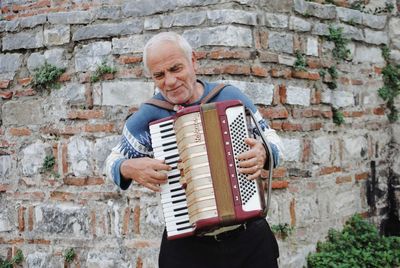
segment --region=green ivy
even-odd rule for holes
[[[390,122],[394,122],[398,120],[399,116],[398,111],[395,106],[395,99],[400,93],[400,64],[396,65],[391,64],[389,60],[390,56],[390,49],[386,46],[382,48],[382,55],[385,60],[387,64],[382,70],[384,86],[378,89],[378,95],[386,102],[386,106],[390,111],[388,118]]]
[[[386,237],[380,236],[375,226],[369,223],[360,216],[356,215],[347,221],[341,232],[331,229],[329,230],[326,242],[317,242],[317,252],[308,255],[307,262],[309,268],[342,267],[356,268],[371,267],[381,268],[382,267],[398,267],[400,264],[400,237]]]
[[[71,249],[66,250],[64,256],[65,261],[69,263],[71,263],[74,259],[76,256],[76,254],[73,248],[69,248]]]
[[[108,65],[107,64],[104,60],[101,65],[97,66],[97,68],[94,74],[91,76],[90,81],[93,83],[98,82],[103,75],[108,74],[114,74],[118,71],[115,68]]]
[[[329,29],[329,34],[327,37],[328,40],[334,42],[335,46],[335,47],[332,52],[334,57],[337,61],[344,60],[348,58],[350,54],[350,50],[347,48],[348,40],[349,39],[344,38],[343,35],[343,28],[339,27],[340,28],[336,28],[330,24]]]
[[[53,168],[55,164],[55,157],[52,155],[47,155],[44,160],[43,167],[42,167],[44,171],[52,171]]]
[[[22,250],[18,249],[16,252],[15,256],[10,260],[2,260],[4,259],[0,258],[0,268],[13,268],[14,266],[14,264],[21,264],[24,260],[24,256]]]
[[[337,109],[333,108],[332,107],[333,115],[333,122],[337,125],[343,125],[341,124],[345,123],[344,117],[342,112]]]
[[[33,87],[37,89],[48,89],[57,88],[60,86],[57,82],[58,78],[65,72],[65,68],[59,68],[51,64],[47,63],[47,61],[45,61],[44,65],[40,67],[35,69],[34,72],[32,83]]]
[[[296,50],[295,55],[296,55],[296,59],[294,65],[294,69],[297,71],[306,71],[306,59],[304,55],[299,52],[301,51]]]
[[[293,231],[293,227],[291,226],[287,223],[283,224],[272,225],[271,228],[272,232],[277,235],[278,235],[283,238],[281,239],[286,239]]]

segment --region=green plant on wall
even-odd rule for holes
[[[14,264],[21,264],[24,260],[24,256],[22,250],[18,249],[16,252],[15,256],[10,260],[5,259],[4,261],[1,257],[0,260],[0,268],[13,268],[14,266]]]
[[[382,55],[386,62],[386,66],[382,70],[384,86],[378,89],[378,95],[386,102],[386,106],[389,110],[388,118],[390,122],[394,122],[398,120],[399,116],[398,111],[395,106],[395,99],[400,93],[400,64],[395,65],[390,62],[390,49],[386,46],[382,48]]]
[[[378,268],[385,267],[398,267],[400,264],[400,237],[386,237],[380,236],[375,226],[369,223],[360,216],[356,215],[348,220],[344,226],[343,230],[340,232],[333,229],[329,230],[326,242],[317,242],[317,252],[310,254],[307,258],[307,263],[309,268],[344,267],[374,267]]]
[[[76,254],[73,248],[69,248],[69,249],[65,251],[64,256],[64,258],[67,263],[71,263],[74,259],[76,256]]]
[[[339,27],[337,28],[331,25],[330,25],[328,29],[329,30],[329,34],[327,37],[328,40],[333,42],[335,46],[332,52],[334,57],[337,61],[344,60],[345,60],[349,57],[350,53],[350,51],[347,47],[348,41],[348,39],[344,38],[343,33],[343,28]]]
[[[341,125],[345,122],[343,114],[340,110],[333,108],[332,107],[333,117],[333,122],[337,125]]]
[[[296,55],[296,59],[294,65],[294,69],[297,71],[305,71],[306,69],[306,59],[305,57],[300,51],[296,50],[295,55]]]
[[[286,239],[293,231],[293,227],[291,226],[287,223],[283,224],[279,224],[273,225],[271,227],[272,232],[279,237],[283,238],[281,239]]]
[[[53,88],[58,88],[59,84],[57,82],[58,78],[65,72],[65,68],[59,68],[54,65],[50,64],[45,61],[44,65],[34,70],[32,85],[35,89],[45,89],[49,90]]]
[[[99,81],[103,75],[108,74],[114,74],[118,71],[113,67],[109,66],[104,60],[100,65],[97,66],[96,70],[89,80],[93,83],[94,83]]]

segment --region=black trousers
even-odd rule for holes
[[[257,219],[248,223],[245,230],[233,232],[224,237],[219,241],[215,240],[214,237],[201,237],[195,236],[174,240],[167,240],[166,232],[164,232],[160,250],[159,263],[159,268],[215,268],[240,268],[262,268],[273,268],[278,267],[277,260],[279,253],[277,242],[266,220],[264,219]]]

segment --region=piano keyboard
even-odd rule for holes
[[[180,178],[180,172],[177,166],[179,155],[177,147],[176,139],[173,128],[173,119],[164,121],[160,124],[156,124],[150,125],[150,131],[154,156],[155,159],[164,160],[166,164],[171,166],[173,168],[167,174],[168,178],[168,182],[160,186],[161,190],[161,200],[168,237],[189,235],[194,231],[194,227],[190,224],[186,198],[184,190],[179,182]]]

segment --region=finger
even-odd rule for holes
[[[168,171],[172,169],[171,166],[167,165],[164,160],[155,160],[157,161],[153,163],[152,168],[154,168],[156,170],[164,170]]]
[[[249,150],[244,152],[240,154],[236,157],[239,160],[244,160],[256,157],[257,155],[256,150],[251,149]]]
[[[259,143],[259,141],[253,138],[245,138],[244,142],[251,147],[258,143]]]
[[[167,174],[166,174],[162,172],[155,171],[151,171],[149,174],[149,177],[147,181],[148,182],[155,184],[162,184],[167,182]]]
[[[246,168],[256,166],[258,162],[257,158],[252,158],[250,159],[239,161],[238,166],[241,168]]]
[[[143,186],[145,186],[147,188],[156,192],[160,192],[161,190],[161,189],[158,185],[150,183],[144,183]]]
[[[246,178],[249,180],[253,180],[259,178],[261,174],[261,170],[259,170],[253,174],[250,175]]]
[[[240,173],[245,174],[253,174],[260,170],[258,166],[251,166],[253,167],[244,168],[240,168],[239,171]]]

